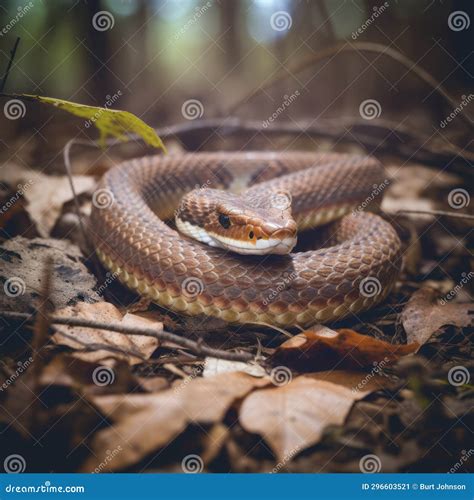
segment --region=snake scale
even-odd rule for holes
[[[305,327],[321,321],[334,321],[368,309],[385,298],[396,281],[401,266],[401,244],[395,229],[377,214],[361,209],[367,205],[376,207],[382,195],[374,189],[385,185],[386,179],[382,165],[372,157],[330,153],[290,152],[213,152],[145,157],[126,161],[114,167],[103,176],[94,201],[90,221],[90,233],[99,260],[129,288],[170,310],[189,315],[203,314],[236,323],[264,323],[286,327],[297,326]],[[196,188],[198,193],[202,190],[220,189],[243,193],[251,199],[263,199],[274,193],[289,193],[291,202],[290,212],[300,231],[323,225],[324,246],[282,255],[242,255],[220,248],[212,247],[181,234],[168,221],[176,219],[182,197]]]

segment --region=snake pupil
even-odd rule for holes
[[[220,225],[226,229],[229,228],[231,224],[230,219],[227,215],[223,214],[219,214],[219,218],[218,218]]]
[[[250,231],[249,236],[250,239],[253,239],[254,237],[254,232],[252,231]]]

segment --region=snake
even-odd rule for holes
[[[321,153],[306,151],[217,151],[145,156],[126,160],[114,166],[104,174],[93,196],[89,227],[90,236],[97,256],[110,273],[131,290],[172,312],[192,316],[200,315],[221,319],[228,323],[273,325],[277,327],[306,327],[323,322],[334,322],[365,311],[384,300],[393,288],[401,269],[401,243],[395,228],[378,213],[384,189],[390,183],[381,164],[375,157],[333,152]]]

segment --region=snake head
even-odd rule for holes
[[[282,208],[281,201],[274,203],[271,192],[268,199],[256,199],[227,192],[213,189],[197,189],[183,196],[175,217],[176,225],[179,231],[186,235],[211,246],[223,248],[241,254],[289,254],[296,243],[297,235],[297,225],[291,215],[290,204]]]

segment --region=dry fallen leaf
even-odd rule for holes
[[[301,372],[306,371],[315,372],[334,368],[341,369],[359,369],[381,363],[392,363],[396,361],[402,356],[415,352],[418,347],[418,344],[401,345],[394,345],[354,331],[349,329],[342,329],[335,331],[323,326],[319,326],[299,334],[280,345],[269,360],[273,366],[281,365],[296,369]]]
[[[34,170],[24,169],[23,167],[10,163],[2,173],[2,179],[10,185],[19,188],[27,202],[26,209],[31,219],[35,224],[39,235],[43,237],[48,237],[61,214],[62,208],[65,203],[73,199],[73,194],[70,187],[68,176],[58,176],[46,175]],[[71,178],[73,178],[74,188],[78,196],[86,192],[93,190],[96,184],[96,180],[90,176],[76,175]]]
[[[205,378],[212,377],[218,374],[240,371],[256,377],[262,377],[266,375],[265,369],[260,365],[236,361],[225,360],[212,357],[206,357],[204,366],[203,377]]]
[[[452,303],[444,301],[444,303],[439,303],[436,298],[436,291],[424,288],[417,291],[412,296],[402,312],[401,319],[409,342],[417,342],[422,345],[440,328],[445,325],[454,325],[460,327],[472,326],[474,315],[474,304],[470,303]]]
[[[129,335],[100,329],[61,325],[56,326],[57,331],[52,340],[61,345],[66,345],[75,349],[81,349],[85,347],[78,342],[89,344],[101,344],[135,353],[136,356],[101,349],[88,352],[74,353],[75,357],[91,362],[97,362],[109,358],[114,358],[126,360],[131,364],[141,363],[144,359],[148,359],[158,346],[160,342],[156,338],[137,335]],[[111,324],[115,323],[140,328],[154,328],[157,332],[162,330],[162,323],[145,318],[135,314],[128,313],[124,315],[112,304],[104,302],[99,302],[94,304],[82,303],[59,310],[55,314],[61,317],[70,317],[84,319]],[[62,332],[75,338],[69,338],[61,334]]]
[[[24,312],[31,310],[41,293],[44,276],[44,263],[49,258],[53,261],[51,293],[49,299],[56,309],[80,301],[89,301],[94,302],[102,300],[93,290],[96,285],[96,280],[81,261],[82,256],[78,247],[65,240],[47,239],[40,238],[28,239],[21,237],[16,237],[3,243],[0,247],[0,282],[5,292],[2,298],[3,307],[9,311]]]
[[[136,463],[154,451],[168,444],[186,428],[188,424],[194,422],[210,424],[220,422],[233,402],[243,397],[255,387],[261,387],[269,383],[269,380],[255,378],[241,372],[232,372],[205,379],[201,378],[180,380],[171,389],[154,394],[111,396],[96,397],[92,400],[102,413],[113,422],[112,426],[96,433],[90,444],[92,454],[81,467],[83,472],[93,471],[104,459],[104,450],[120,447],[121,451],[114,459],[108,463],[103,471],[119,470]]]
[[[273,388],[267,388],[255,391],[246,397],[241,407],[239,419],[245,430],[262,435],[266,440],[274,452],[278,460],[284,460],[295,455],[304,449],[317,443],[320,439],[325,428],[329,425],[342,425],[354,402],[366,396],[373,388],[373,381],[363,385],[364,377],[360,373],[358,378],[353,373],[346,377],[346,372],[339,372],[338,381],[345,385],[302,375],[284,386]]]

